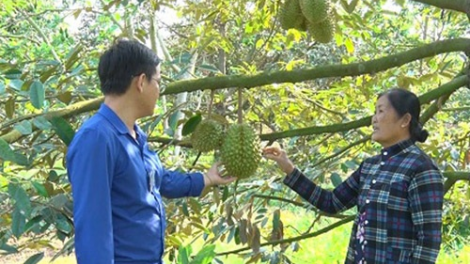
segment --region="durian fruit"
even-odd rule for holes
[[[211,119],[207,119],[200,122],[191,136],[191,141],[193,148],[201,152],[208,152],[219,148],[220,147],[223,135],[223,126],[218,122]]]
[[[300,31],[307,31],[308,25],[308,21],[304,18],[303,17],[303,22],[294,29],[296,29]]]
[[[285,0],[284,4],[281,5],[280,10],[280,19],[281,27],[286,30],[291,29],[297,29],[301,30],[301,29],[306,27],[304,27],[305,23],[305,19],[303,15],[302,14],[299,2],[299,0]]]
[[[253,175],[258,167],[261,157],[260,141],[259,136],[255,133],[254,129],[247,124],[233,124],[228,129],[220,150],[221,160],[225,167],[226,174],[230,176],[238,177],[238,179],[244,179]]]
[[[321,43],[327,43],[331,41],[334,37],[336,26],[335,20],[333,12],[330,12],[330,14],[327,19],[319,23],[315,24],[308,23],[308,29],[307,27],[308,32],[312,35],[313,39]]]
[[[306,19],[310,24],[317,24],[327,19],[330,14],[329,10],[330,10],[331,7],[330,0],[299,0],[300,7],[302,13]]]

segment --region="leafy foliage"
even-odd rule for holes
[[[338,24],[334,42],[320,45],[306,32],[281,29],[278,15],[280,1],[225,0],[191,1],[132,1],[109,0],[93,1],[43,1],[3,0],[0,4],[0,119],[0,254],[11,254],[28,249],[49,248],[57,250],[58,255],[72,253],[74,236],[70,187],[64,167],[64,155],[76,129],[90,116],[100,103],[96,71],[99,55],[116,37],[135,38],[149,45],[164,59],[164,85],[181,81],[193,65],[192,78],[208,78],[216,76],[251,76],[282,71],[293,74],[302,69],[321,68],[331,65],[359,63],[385,57],[439,40],[456,38],[464,34],[469,22],[464,14],[407,1],[332,1]],[[342,73],[332,72],[329,78],[314,79],[298,83],[273,83],[248,90],[240,106],[234,89],[216,89],[212,109],[215,117],[226,124],[236,122],[238,108],[242,108],[245,121],[255,127],[260,135],[309,128],[315,129],[336,125],[333,132],[315,133],[278,139],[295,163],[318,183],[330,189],[357,168],[362,159],[375,153],[379,147],[369,142],[370,128],[364,125],[350,129],[341,129],[344,124],[368,118],[372,114],[377,93],[392,86],[401,86],[420,94],[431,93],[457,77],[468,65],[468,59],[461,51],[421,58],[403,66],[367,74],[339,77]],[[306,238],[291,233],[293,227],[285,227],[280,216],[287,211],[296,211],[309,206],[280,184],[281,174],[271,163],[262,162],[255,180],[244,181],[232,186],[208,190],[200,200],[192,198],[166,201],[168,215],[167,258],[178,263],[221,263],[223,255],[238,254],[248,262],[289,263],[289,256],[298,249],[298,241]],[[141,121],[167,167],[184,171],[206,169],[219,153],[199,155],[188,147],[175,156],[175,148],[187,145],[187,138],[209,107],[209,92],[202,90],[190,93],[182,105],[168,88],[168,93],[159,104],[153,116]],[[445,95],[434,98],[422,110],[432,109],[433,105],[439,110],[425,125],[432,135],[423,148],[447,172],[468,171],[470,160],[469,89],[457,87]],[[461,249],[468,241],[468,182],[459,182],[446,194],[445,229],[445,249]],[[234,243],[239,249],[222,252],[210,245],[215,242]],[[205,240],[205,245],[198,253],[186,242],[199,238]],[[311,223],[312,227],[327,217],[311,208],[315,216]],[[185,137],[182,142],[172,137],[181,125]],[[44,256],[41,252],[31,256],[27,263],[36,263]],[[343,221],[352,211],[338,217]],[[180,110],[186,115],[183,119],[177,114]]]

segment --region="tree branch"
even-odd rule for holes
[[[261,140],[273,141],[279,139],[288,137],[312,135],[318,134],[339,132],[354,129],[365,126],[369,126],[371,121],[371,115],[358,120],[346,123],[323,126],[310,127],[299,129],[260,135]],[[419,97],[421,104],[426,104],[440,97],[451,93],[461,87],[469,84],[469,75],[462,75],[449,82],[429,92],[424,94]],[[96,110],[103,100],[103,96],[95,99],[74,104],[62,109],[50,112],[43,115],[47,117],[58,116],[65,117],[90,111]],[[10,144],[22,137],[20,132],[15,129],[0,137]],[[301,71],[302,72],[322,72],[326,74],[324,69],[331,69],[331,67],[344,68],[343,71],[355,65],[354,63],[349,65],[329,66],[316,68],[311,70]],[[213,77],[196,80],[175,82],[181,84],[194,83],[195,88],[201,81],[221,78],[225,79],[229,79],[237,76],[230,76],[226,77]],[[376,66],[378,68],[382,67],[381,59],[364,63],[368,65],[372,62],[372,66],[366,66],[368,67]],[[458,39],[455,45],[463,43],[470,47],[470,39]],[[281,72],[284,74],[297,76],[299,72]],[[340,71],[335,73],[327,73],[329,76],[340,75],[344,73]],[[175,91],[169,92],[167,88],[161,95],[176,93]],[[453,40],[440,42],[440,46],[447,42],[450,47]],[[387,57],[391,58],[403,56],[404,53],[398,55]],[[190,87],[185,87],[190,91],[198,90]],[[428,52],[425,49],[422,53]],[[243,77],[246,78],[253,78],[251,77]],[[224,85],[224,82],[219,85]],[[186,92],[182,90],[180,92]]]
[[[332,224],[322,229],[315,232],[302,235],[286,239],[266,242],[261,244],[260,247],[277,245],[279,244],[290,243],[302,240],[309,238],[318,236],[338,227],[351,221],[357,216],[353,215],[347,217]],[[444,189],[446,193],[450,188],[456,181],[461,180],[465,180],[470,181],[470,172],[456,171],[458,172],[443,172],[443,176],[447,178]],[[249,246],[226,252],[217,253],[217,256],[221,256],[239,253],[251,249]]]
[[[260,244],[260,247],[269,246],[273,245],[272,246],[285,243],[291,243],[297,241],[303,240],[309,238],[318,236],[338,227],[351,221],[357,216],[353,215],[338,221],[322,229],[315,232],[302,235],[299,236],[286,239],[280,240],[271,241],[263,243]],[[239,253],[251,249],[251,247],[247,246],[249,247],[245,247],[238,249],[219,253],[215,254],[218,256],[221,256]]]
[[[311,166],[311,167],[315,167],[327,161],[340,155],[350,149],[358,145],[360,145],[367,142],[371,139],[371,136],[368,136],[352,143],[336,152],[322,159]]]
[[[451,10],[461,12],[466,14],[470,17],[470,0],[413,0],[413,1],[434,6],[439,8]]]
[[[59,117],[67,118],[79,114],[91,111],[98,109],[104,98],[100,97],[98,98],[77,103],[64,108],[46,113],[42,115],[48,120],[52,119],[54,117],[61,116]],[[2,139],[9,143],[15,142],[23,136],[18,130],[15,129],[0,137]],[[37,128],[32,129],[36,130]]]
[[[447,193],[450,189],[457,181],[462,180],[470,181],[470,172],[461,171],[449,172],[448,173],[447,171],[442,173],[445,178],[447,178],[444,185],[444,192]]]
[[[266,72],[255,75],[242,75],[220,76],[187,81],[181,81],[170,83],[165,92],[167,94],[175,94],[183,92],[188,92],[207,89],[217,89],[241,87],[250,88],[276,83],[293,83],[322,78],[336,77],[355,76],[366,74],[372,74],[409,63],[424,58],[434,56],[438,54],[461,51],[470,52],[470,39],[461,38],[455,39],[439,41],[421,46],[410,50],[393,55],[369,61],[344,65],[329,65],[310,69],[291,71]]]
[[[19,9],[17,9],[19,13],[21,13],[32,27],[35,29],[44,41],[50,48],[53,56],[56,61],[61,62],[60,58],[59,57],[55,51],[54,47],[51,45],[49,40],[40,27],[31,19],[29,15],[24,12],[23,10]]]
[[[446,112],[455,111],[461,112],[464,111],[468,111],[470,110],[470,106],[462,106],[464,107],[449,108],[445,108],[440,111]]]
[[[299,202],[285,198],[276,196],[264,195],[257,194],[252,196],[252,197],[261,198],[267,200],[277,200],[283,202],[292,204],[299,207],[305,208],[312,205],[307,203]],[[313,210],[320,216],[325,216],[333,218],[343,219],[350,216],[351,215],[335,214],[331,214],[322,212],[315,208]]]
[[[325,126],[320,126],[310,127],[274,133],[268,134],[260,135],[261,140],[273,140],[290,137],[311,135],[327,133],[331,133],[351,130],[356,129],[360,127],[369,126],[371,123],[371,115],[357,120],[341,124],[337,124]],[[462,75],[443,85],[429,92],[424,94],[419,97],[421,104],[427,104],[434,100],[439,98],[444,95],[449,94],[461,87],[467,85],[469,81],[469,77],[465,75]]]

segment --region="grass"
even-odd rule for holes
[[[350,233],[352,223],[348,223],[322,235],[304,240],[299,243],[298,251],[294,252],[291,248],[287,249],[286,254],[293,263],[321,263],[330,264],[343,263],[346,254]],[[281,216],[284,226],[285,237],[293,237],[298,235],[308,229],[313,218],[313,214],[304,211],[296,213],[283,211]],[[453,252],[451,253],[441,250],[437,264],[466,264],[470,263],[470,245],[466,245],[460,252]],[[53,262],[50,262],[51,257],[46,257],[38,264],[76,264],[74,255],[60,258]],[[219,257],[219,260],[226,264],[244,264],[249,260],[238,255],[230,255],[225,257]],[[24,254],[8,260],[1,259],[0,264],[23,264],[26,259],[35,253],[28,254]],[[229,244],[217,242],[215,251],[220,252],[236,249],[242,247],[233,242]],[[192,243],[193,253],[197,253],[204,245],[204,241],[202,238]],[[326,226],[335,220],[326,219],[318,224],[318,228]],[[267,252],[273,250],[272,248],[266,248]],[[265,229],[260,233],[267,233]],[[172,262],[166,261],[167,264]],[[190,243],[189,239],[186,243]]]

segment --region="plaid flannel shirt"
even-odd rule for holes
[[[438,169],[431,159],[410,140],[406,140],[388,148],[382,150],[380,155],[366,159],[354,173],[332,191],[325,190],[316,185],[296,169],[284,179],[284,183],[317,208],[325,212],[333,214],[357,206],[359,212],[366,211],[365,232],[366,245],[363,253],[367,263],[384,264],[406,264],[428,264],[435,263],[440,249],[443,199],[443,178]],[[348,251],[345,263],[350,264],[355,263],[355,239],[359,217],[356,217],[352,230]]]

